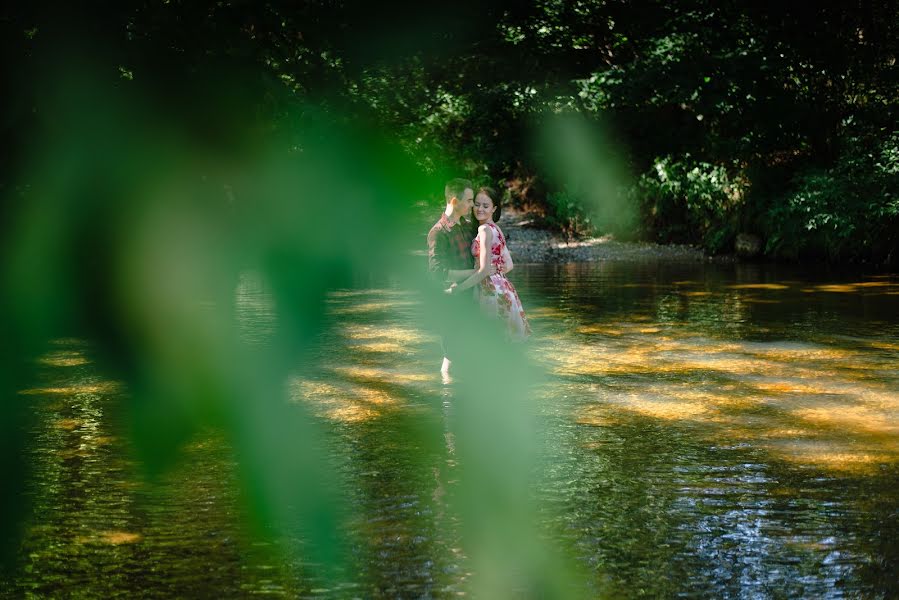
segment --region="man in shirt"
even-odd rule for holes
[[[434,283],[442,288],[448,287],[447,276],[449,271],[471,269],[473,261],[470,248],[474,235],[474,226],[467,220],[473,204],[474,193],[472,183],[466,179],[457,178],[449,181],[445,187],[446,208],[444,212],[428,233],[428,263],[429,273]],[[452,353],[456,348],[457,344],[451,333],[452,327],[446,322],[447,326],[441,334],[441,343],[444,357],[441,372],[444,382],[448,384]],[[456,301],[452,299],[447,301],[446,311],[456,311],[460,310]],[[444,314],[445,319],[451,315]]]

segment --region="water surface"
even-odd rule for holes
[[[586,571],[585,595],[615,597],[826,598],[899,596],[895,574],[899,568],[899,278],[756,265],[594,263],[554,266],[517,266],[512,275],[534,326],[533,352],[550,377],[538,390],[541,459],[535,469],[535,492],[548,541],[567,550]],[[353,563],[336,586],[319,580],[318,567],[304,558],[302,537],[267,536],[250,526],[234,453],[224,432],[206,430],[186,447],[180,465],[154,483],[144,481],[132,458],[122,407],[129,397],[121,385],[101,377],[83,340],[58,340],[41,362],[41,382],[20,397],[34,409],[29,495],[34,505],[13,578],[0,584],[0,592],[10,596],[143,597],[446,597],[465,592],[471,575],[461,525],[451,506],[460,475],[454,445],[454,388],[440,385],[435,337],[417,326],[422,307],[416,296],[388,284],[331,293],[327,308],[338,325],[322,338],[317,370],[298,372],[289,383],[292,400],[310,408],[332,437],[335,466],[352,510],[344,531]],[[277,327],[265,285],[248,276],[237,294],[241,333],[251,343],[265,344]],[[438,441],[423,444],[421,430]]]

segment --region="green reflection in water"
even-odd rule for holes
[[[554,377],[538,390],[540,459],[534,485],[543,535],[570,550],[588,573],[587,595],[660,597],[691,593],[714,597],[787,597],[887,596],[896,595],[899,428],[897,279],[812,277],[759,266],[598,264],[516,268],[514,278],[537,333],[531,349]],[[353,564],[337,588],[322,588],[314,564],[303,563],[303,535],[272,540],[247,528],[234,454],[225,438],[207,430],[188,445],[179,468],[153,487],[136,478],[116,413],[118,386],[96,379],[78,340],[64,340],[40,362],[42,384],[22,394],[40,416],[33,433],[35,515],[22,548],[17,576],[0,591],[54,595],[78,588],[85,596],[214,594],[233,598],[265,593],[287,597],[443,597],[470,590],[473,566],[459,509],[464,462],[456,446],[460,432],[455,388],[439,386],[435,337],[416,327],[423,307],[414,294],[377,287],[332,293],[327,308],[340,324],[325,336],[316,369],[304,368],[289,382],[292,400],[309,408],[330,433],[328,450],[353,510],[342,532],[350,542]],[[252,343],[265,344],[279,327],[264,284],[247,275],[237,299],[241,330]]]

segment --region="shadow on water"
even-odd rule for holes
[[[532,352],[553,377],[538,389],[540,458],[534,478],[543,535],[567,548],[588,573],[588,595],[664,597],[691,594],[708,597],[888,597],[899,594],[894,575],[899,565],[899,426],[899,319],[899,279],[802,273],[762,266],[611,264],[517,267],[513,274],[535,329]],[[42,384],[20,396],[40,414],[34,430],[32,495],[37,509],[24,542],[17,576],[0,591],[52,595],[79,585],[86,596],[210,593],[236,598],[264,593],[285,597],[443,597],[465,592],[472,568],[455,505],[460,476],[453,386],[442,387],[435,372],[440,359],[433,334],[415,328],[422,305],[417,297],[389,286],[332,293],[327,308],[339,326],[326,332],[312,370],[306,364],[289,383],[292,401],[308,406],[330,433],[329,448],[353,510],[344,534],[351,544],[352,569],[336,589],[317,588],[316,565],[303,563],[303,538],[262,541],[247,530],[236,465],[227,440],[210,430],[186,447],[181,466],[153,487],[136,477],[116,412],[117,384],[96,379],[81,341],[64,339],[41,362]],[[264,284],[249,277],[242,285],[237,304],[241,330],[252,343],[265,344],[278,328]]]

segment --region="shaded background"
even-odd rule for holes
[[[11,186],[22,152],[54,121],[53,90],[65,78],[77,86],[112,88],[183,130],[219,161],[253,151],[260,139],[292,145],[308,124],[324,118],[371,127],[387,134],[417,168],[441,182],[463,170],[471,177],[505,183],[512,201],[544,210],[550,224],[577,232],[609,231],[656,240],[698,243],[713,252],[729,252],[739,231],[761,236],[765,253],[773,257],[888,262],[896,261],[897,199],[897,2],[820,2],[812,9],[801,3],[685,2],[547,1],[530,3],[460,2],[438,7],[354,2],[290,3],[94,3],[77,10],[34,6],[9,10],[3,20],[8,99],[4,109],[4,182]],[[584,183],[545,167],[560,145],[534,139],[547,115],[572,112],[603,126],[615,158],[634,179],[619,190],[637,209],[636,220],[596,211]],[[56,99],[71,108],[78,98]]]

